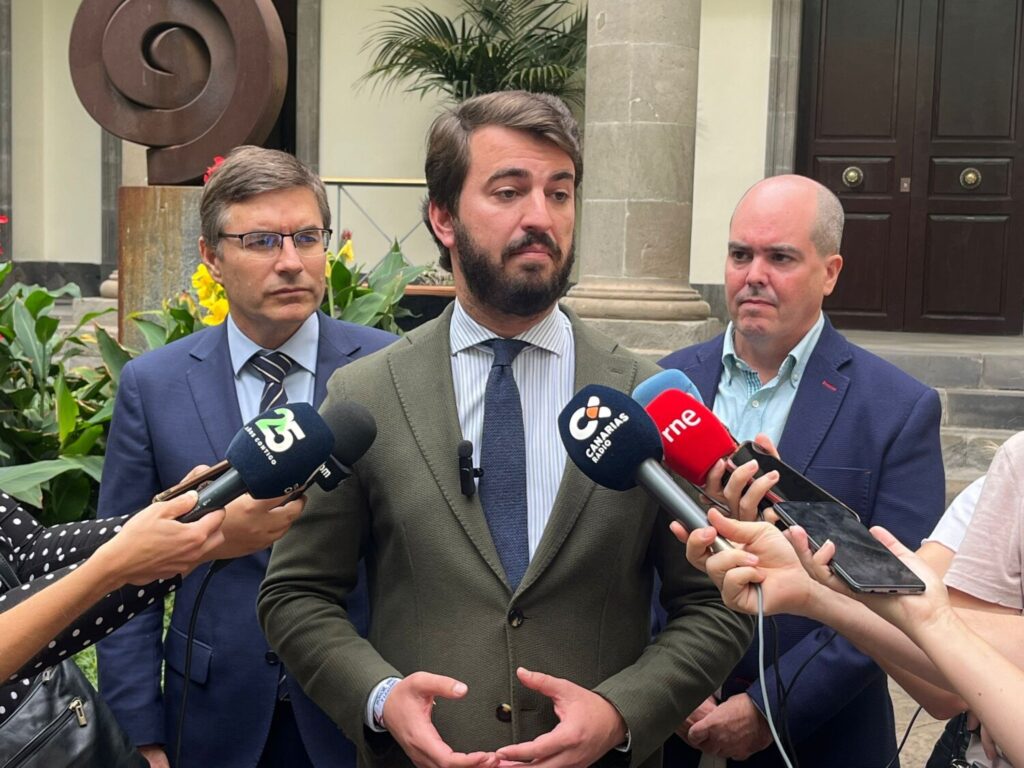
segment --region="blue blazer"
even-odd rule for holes
[[[106,453],[99,503],[100,517],[128,514],[146,507],[157,492],[178,482],[194,465],[222,460],[229,442],[242,425],[233,378],[225,324],[196,333],[129,362],[122,371]],[[182,755],[184,765],[250,768],[256,764],[271,726],[281,666],[265,639],[256,618],[255,599],[269,559],[269,549],[236,560],[212,577],[199,612],[193,649]],[[182,692],[188,623],[206,567],[200,567],[186,578],[178,592],[165,642],[161,642],[162,613],[160,604],[146,610],[98,645],[100,688],[122,726],[136,744],[163,743],[172,761]],[[326,381],[337,368],[388,345],[396,337],[382,331],[333,320],[321,313],[314,402],[318,407],[326,393]],[[355,750],[331,721],[302,692],[289,675],[290,694],[297,722],[308,754],[318,768],[348,768],[355,765]],[[364,590],[348,606],[361,615],[364,632],[369,614]],[[161,692],[161,664],[166,662],[165,686]]]
[[[778,448],[782,459],[855,510],[867,526],[883,525],[914,550],[931,531],[944,509],[945,482],[939,432],[941,408],[937,393],[884,360],[848,342],[827,320],[801,381]],[[834,632],[816,622],[790,615],[776,618],[779,634],[780,664],[766,673],[772,713],[777,717],[780,710],[775,691],[777,674],[787,686],[806,662],[786,701],[788,727],[801,765],[860,768],[886,765],[896,752],[893,715],[884,672],[840,636],[828,642]],[[708,342],[673,353],[659,362],[663,367],[680,369],[695,383],[709,407],[714,401],[722,371],[723,335]],[[763,711],[755,644],[748,652],[722,690],[724,697],[745,691]],[[743,762],[744,766],[782,766],[774,745]]]

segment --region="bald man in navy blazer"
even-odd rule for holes
[[[782,459],[854,509],[866,526],[883,525],[913,548],[930,532],[944,508],[944,475],[939,434],[940,404],[937,393],[885,361],[847,341],[822,314],[822,300],[832,292],[843,263],[839,252],[844,212],[834,195],[818,183],[800,176],[780,176],[760,181],[742,197],[731,222],[725,286],[732,321],[722,337],[674,353],[659,361],[663,367],[679,369],[695,383],[705,401],[741,441],[765,432],[776,442]],[[782,711],[775,697],[777,676],[790,688],[785,708],[790,737],[801,765],[857,768],[888,765],[896,753],[893,715],[884,671],[831,630],[807,619],[782,615],[778,618],[780,662],[768,671],[767,688],[775,717]],[[720,698],[709,700],[680,727],[692,745],[742,766],[783,766],[768,730],[758,679],[756,649],[750,649],[724,685]],[[666,765],[697,765],[700,753],[685,747],[666,750]]]
[[[229,320],[138,357],[123,368],[106,454],[99,508],[102,516],[115,516],[143,509],[155,493],[174,484],[196,464],[216,464],[241,426],[259,412],[263,382],[246,361],[254,353],[279,350],[294,361],[283,383],[288,400],[322,403],[328,379],[337,368],[388,345],[395,337],[385,332],[331,319],[317,310],[322,300],[330,214],[322,181],[288,154],[252,147],[237,148],[211,176],[201,203],[203,263],[229,296]],[[265,640],[256,618],[255,599],[269,559],[269,549],[235,560],[213,576],[201,603],[192,650],[181,765],[232,768],[314,766],[318,768],[354,768],[356,752],[337,727],[300,690]],[[173,761],[182,696],[189,620],[206,568],[199,568],[185,579],[176,598],[170,627],[161,641],[162,604],[154,606],[99,645],[101,690],[123,727],[155,768]],[[368,619],[365,591],[358,591],[350,604],[363,629]]]

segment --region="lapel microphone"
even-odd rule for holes
[[[483,469],[479,468],[474,468],[472,464],[473,448],[471,441],[463,440],[458,444],[458,465],[461,493],[467,497],[472,497],[476,492],[476,486],[475,479],[483,476]]]

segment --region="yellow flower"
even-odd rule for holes
[[[217,286],[209,272],[205,264],[200,263],[192,275],[191,282],[193,287],[196,291],[200,301],[206,300],[213,292]]]
[[[338,253],[339,257],[344,259],[344,261],[347,265],[351,265],[354,261],[354,253],[351,239],[348,239]]]
[[[209,325],[218,325],[226,318],[228,307],[228,301],[222,286],[215,281],[204,264],[199,264],[192,276],[192,285],[196,293],[199,305],[209,313],[201,319],[203,323]]]
[[[207,309],[209,313],[202,320],[203,324],[210,326],[221,324],[225,319],[228,313],[229,306],[226,296],[216,300],[209,305],[204,305]]]

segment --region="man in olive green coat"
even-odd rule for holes
[[[640,488],[621,493],[595,486],[566,459],[554,419],[578,388],[596,382],[627,392],[657,369],[587,327],[558,304],[572,267],[575,194],[582,171],[577,126],[563,104],[552,97],[507,91],[469,99],[436,119],[427,144],[428,204],[424,213],[456,282],[456,301],[443,315],[380,353],[341,369],[329,383],[328,401],[353,398],[367,406],[377,421],[378,438],[347,481],[333,494],[313,493],[301,518],[275,547],[258,606],[267,637],[305,690],[357,744],[363,764],[497,768],[501,761],[531,762],[546,767],[595,764],[660,765],[660,745],[683,717],[717,688],[750,640],[750,622],[726,610],[712,584],[688,565],[664,515]],[[344,609],[362,556],[366,560],[372,619],[368,639],[359,638]],[[458,447],[465,438],[474,443],[474,466],[484,465],[478,495],[460,483]],[[661,573],[667,625],[654,641],[650,637],[649,601],[655,568]],[[502,368],[512,370],[518,406],[514,419],[488,420],[500,397]],[[511,358],[499,362],[499,350],[512,344]]]

